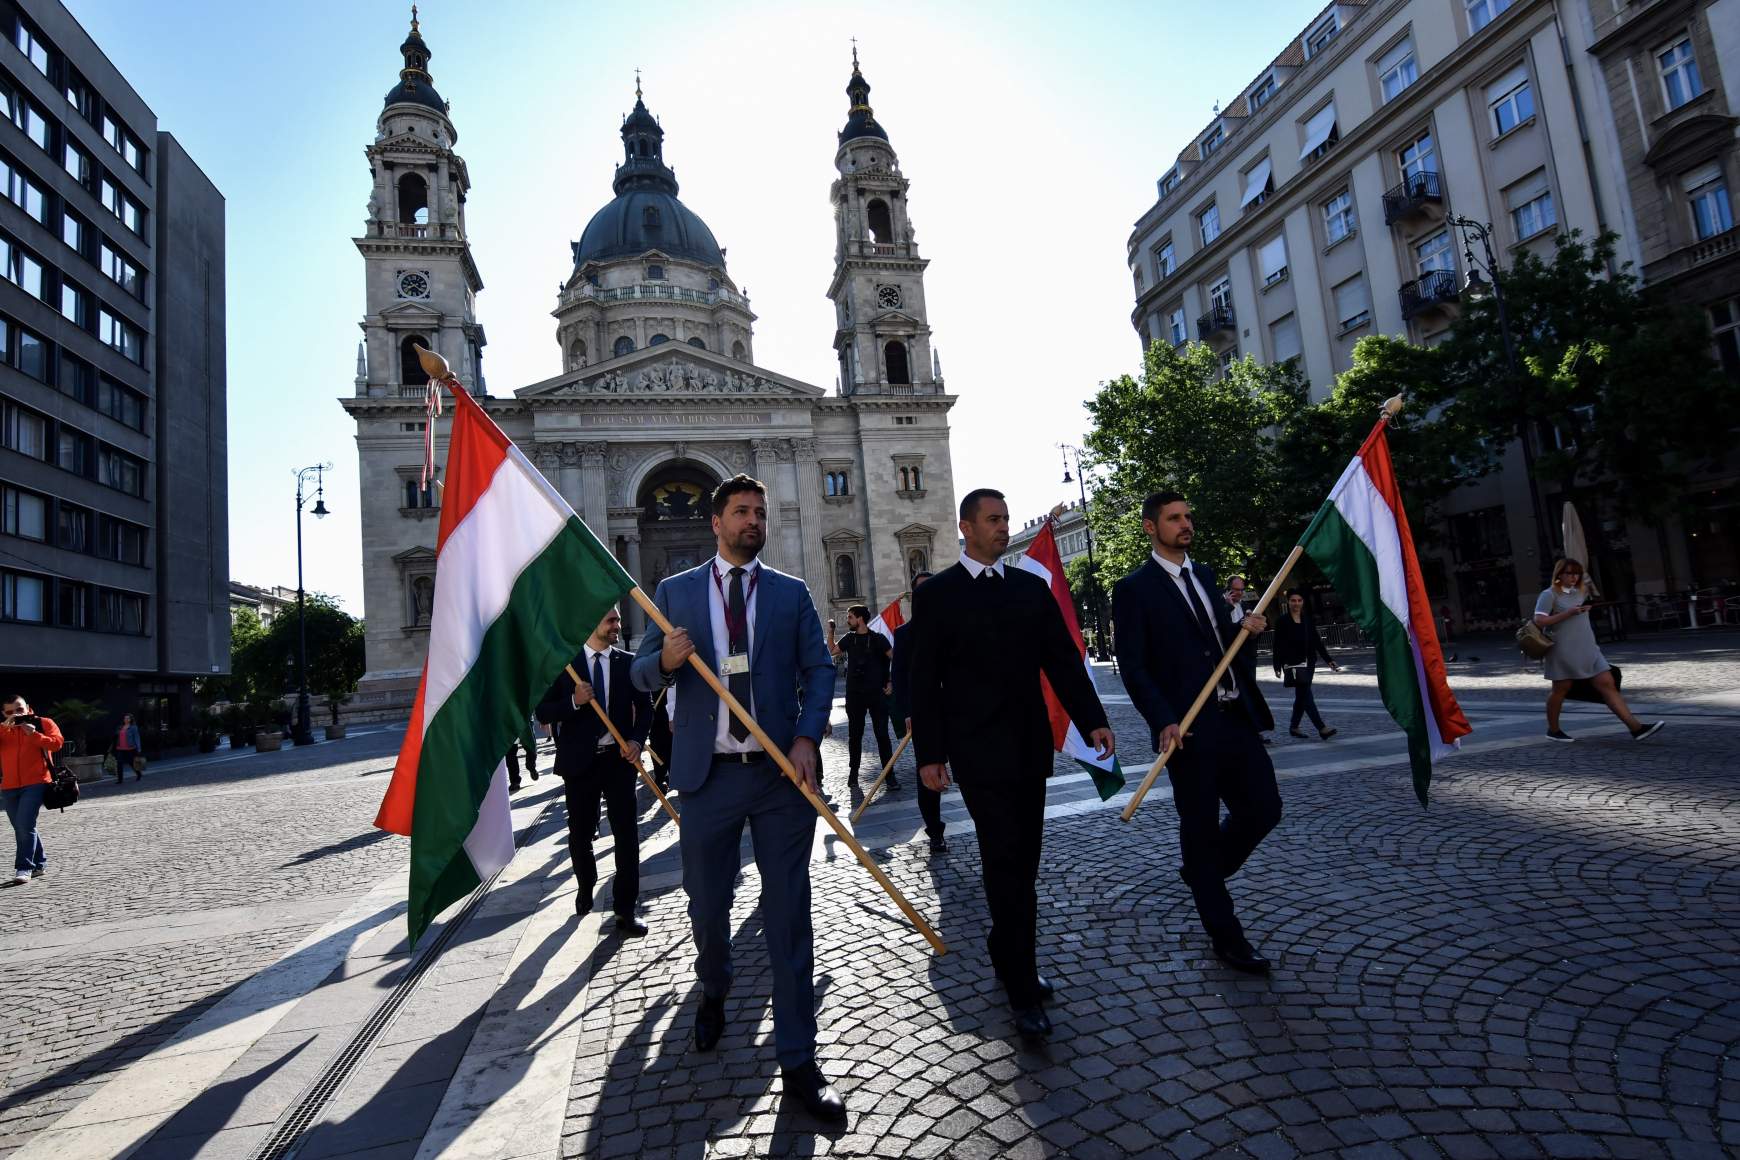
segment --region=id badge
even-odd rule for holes
[[[745,674],[750,671],[748,654],[731,654],[726,657],[721,666],[721,674],[725,676],[732,676]]]

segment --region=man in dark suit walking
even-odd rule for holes
[[[1255,647],[1243,647],[1186,736],[1180,738],[1180,721],[1241,629],[1257,636],[1268,627],[1265,617],[1238,613],[1221,597],[1212,570],[1189,559],[1193,530],[1189,503],[1178,493],[1162,491],[1148,496],[1142,507],[1142,526],[1154,549],[1149,560],[1113,587],[1114,618],[1118,627],[1118,656],[1125,686],[1150,728],[1156,753],[1170,742],[1184,741],[1167,765],[1180,825],[1181,869],[1217,958],[1248,973],[1267,973],[1270,963],[1248,942],[1225,884],[1281,818],[1281,804],[1273,767],[1259,736],[1275,725],[1255,678]],[[1224,822],[1219,815],[1223,800],[1228,810]]]
[[[597,882],[597,869],[592,850],[602,795],[614,845],[613,899],[616,929],[626,936],[641,937],[648,930],[635,916],[639,882],[637,768],[651,722],[650,697],[635,687],[630,672],[632,654],[615,647],[621,636],[621,613],[613,607],[601,620],[571,667],[587,678],[577,683],[565,673],[558,677],[536,709],[537,720],[553,727],[556,737],[555,771],[564,783],[571,857],[578,882],[576,914],[589,913]],[[628,744],[619,747],[589,701],[598,700]]]
[[[895,719],[904,734],[912,732],[911,686],[911,665],[913,646],[913,621],[909,619],[895,630],[891,670],[891,680]],[[945,825],[941,816],[941,793],[927,786],[921,779],[917,788],[918,803],[929,841],[930,852],[935,856],[946,852]],[[929,571],[920,571],[912,577],[913,592],[933,576]]]
[[[1041,1004],[1054,987],[1038,973],[1036,956],[1037,876],[1041,854],[1047,779],[1054,765],[1053,738],[1040,678],[1043,673],[1078,729],[1107,757],[1115,747],[1107,718],[1049,586],[1029,572],[1004,568],[1000,556],[1008,547],[1008,508],[1000,492],[983,488],[968,493],[959,506],[964,553],[960,561],[915,589],[911,700],[914,745],[921,781],[936,792],[950,784],[951,766],[980,838],[982,876],[992,926],[987,946],[994,968],[1005,988],[1022,1036],[1049,1034],[1052,1025]]]
[[[816,1027],[809,865],[818,816],[803,794],[686,660],[697,654],[781,749],[812,792],[817,786],[817,747],[831,712],[835,675],[815,608],[805,583],[759,562],[767,525],[767,492],[761,482],[740,474],[718,486],[711,500],[718,555],[697,568],[668,577],[659,584],[654,599],[675,628],[670,634],[650,625],[633,664],[633,680],[646,692],[672,682],[676,699],[669,781],[681,796],[680,851],[702,996],[693,1034],[698,1050],[713,1050],[724,1030],[725,1000],[732,983],[731,911],[743,826],[749,824],[762,888],[760,903],[772,978],[775,1047],[787,1091],[820,1119],[844,1121],[845,1104],[815,1063]]]

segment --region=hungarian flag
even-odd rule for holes
[[[1356,454],[1299,542],[1323,571],[1352,616],[1375,643],[1380,694],[1387,709],[1406,734],[1415,791],[1424,806],[1434,758],[1453,754],[1471,729],[1448,684],[1441,647],[1387,445],[1386,422],[1380,421]]]
[[[440,522],[428,653],[403,745],[375,825],[412,839],[407,921],[413,946],[435,916],[507,865],[514,849],[503,755],[520,736],[538,701],[606,613],[635,584],[558,493],[466,392],[456,390]]]
[[[1125,779],[1116,757],[1100,758],[1095,747],[1084,740],[1042,673],[1041,678],[1056,750],[1069,755],[1089,773],[1103,802],[1125,788]],[[1072,638],[1092,681],[1091,669],[1053,530],[1053,522],[1048,519],[1016,566],[1037,576],[1050,588]]]
[[[898,596],[876,616],[868,626],[870,631],[879,634],[893,647],[895,630],[902,626],[904,621],[900,606],[900,599]]]

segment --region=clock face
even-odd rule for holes
[[[428,274],[421,272],[411,271],[401,273],[398,282],[398,290],[400,297],[419,299],[428,298],[430,289]]]
[[[900,307],[902,303],[902,295],[898,285],[880,285],[877,289],[878,304],[885,309],[895,309]]]

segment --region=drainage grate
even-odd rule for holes
[[[310,1127],[366,1056],[375,1040],[389,1025],[456,932],[464,926],[499,877],[499,871],[473,891],[461,908],[426,947],[401,979],[279,1121],[271,1134],[252,1155],[251,1160],[288,1160],[295,1155]],[[515,837],[516,852],[539,827],[554,805],[553,800]]]

